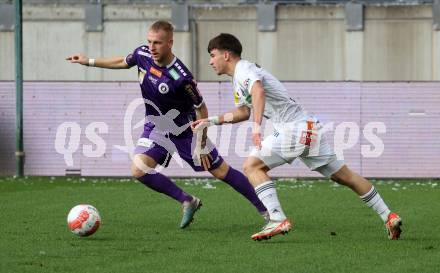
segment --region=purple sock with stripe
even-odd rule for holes
[[[267,210],[256,194],[254,189],[250,183],[246,176],[237,170],[231,167],[230,166],[228,172],[223,180],[225,182],[250,201],[260,213],[266,212]]]
[[[152,174],[146,174],[143,176],[136,179],[146,186],[156,191],[164,194],[182,203],[185,201],[192,201],[192,196],[185,192],[174,183],[170,179],[163,175],[159,173]]]

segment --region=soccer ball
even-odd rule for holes
[[[82,204],[76,206],[71,209],[67,217],[68,227],[72,233],[82,237],[89,236],[96,232],[100,225],[101,219],[99,214],[96,208],[91,205],[86,204]]]

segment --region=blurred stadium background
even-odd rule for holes
[[[174,51],[194,73],[212,115],[233,107],[231,86],[225,77],[217,77],[209,67],[206,49],[209,39],[223,31],[239,36],[244,46],[244,58],[257,62],[285,83],[292,95],[325,123],[334,122],[334,129],[347,139],[348,133],[360,134],[353,143],[346,140],[345,161],[356,170],[366,177],[440,178],[440,170],[440,1],[385,1],[342,1],[318,0],[294,1],[135,1],[125,0],[75,1],[23,0],[24,145],[25,157],[24,171],[26,175],[62,176],[71,174],[87,176],[129,176],[130,159],[124,150],[128,139],[137,140],[141,127],[124,133],[128,107],[140,94],[135,70],[114,71],[71,65],[63,59],[68,55],[79,51],[91,57],[126,55],[139,45],[146,43],[146,32],[151,23],[159,19],[170,20],[176,27]],[[0,1],[0,175],[16,174],[15,139],[14,9],[13,1]],[[209,132],[227,160],[239,169],[248,147],[237,147],[236,142],[247,133],[235,126]],[[384,122],[387,132],[374,132],[384,143],[384,153],[374,157],[362,156],[362,150],[369,149],[371,144],[363,130],[372,122]],[[319,175],[307,170],[299,161],[292,166],[286,166],[273,172],[277,177],[315,177]],[[178,177],[203,176],[177,164],[172,164],[165,174]],[[143,110],[141,105],[135,111],[132,125],[142,118]],[[345,122],[355,122],[359,127],[345,127]]]

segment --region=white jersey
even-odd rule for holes
[[[240,60],[236,65],[234,75],[232,79],[232,83],[234,88],[234,102],[237,107],[244,105],[252,109],[252,103],[251,92],[253,84],[258,80],[262,83],[265,93],[265,104],[264,115],[267,119],[271,119],[272,123],[281,123],[292,122],[299,119],[303,119],[307,114],[303,108],[292,99],[289,96],[287,90],[279,80],[265,70],[255,64],[245,60]]]
[[[276,78],[266,71],[255,64],[245,60],[240,60],[236,65],[234,75],[232,80],[234,88],[234,96],[236,106],[246,106],[252,109],[252,101],[251,92],[253,84],[258,80],[262,83],[265,94],[265,104],[264,117],[270,119],[276,132],[264,138],[261,149],[254,148],[249,155],[259,158],[270,170],[286,163],[292,163],[296,158],[300,158],[310,169],[318,172],[327,177],[330,177],[339,170],[344,164],[343,160],[338,160],[332,148],[328,143],[325,135],[322,134],[321,127],[314,117],[310,116],[302,107],[289,97],[286,88]]]

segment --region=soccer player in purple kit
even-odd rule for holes
[[[183,208],[183,216],[181,221],[180,228],[186,228],[192,221],[195,213],[201,206],[201,200],[191,195],[180,188],[167,177],[154,170],[158,164],[167,167],[172,155],[176,151],[196,172],[207,170],[215,177],[227,183],[251,202],[262,216],[267,220],[268,216],[267,210],[258,198],[253,188],[246,177],[240,172],[229,166],[218,153],[207,137],[207,130],[194,135],[190,127],[192,120],[208,118],[208,111],[191,73],[181,61],[172,53],[173,39],[173,27],[168,21],[157,21],[150,26],[147,37],[148,45],[143,45],[137,48],[125,57],[117,57],[92,59],[80,54],[75,54],[65,58],[72,63],[78,63],[83,65],[114,69],[128,69],[137,65],[140,85],[146,109],[146,121],[142,135],[138,141],[131,169],[132,175],[143,184],[156,191],[165,194],[181,203]]]

